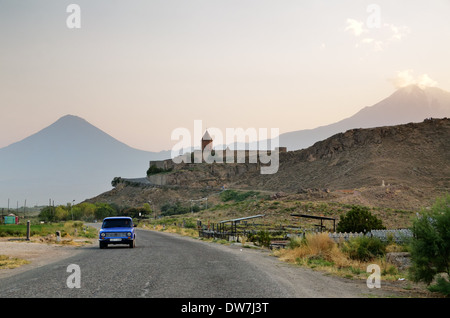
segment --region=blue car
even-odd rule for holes
[[[128,217],[108,217],[103,220],[102,226],[99,232],[99,248],[106,248],[110,244],[127,244],[130,248],[134,248],[136,239],[135,230],[136,225],[133,224],[132,218]]]

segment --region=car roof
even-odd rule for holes
[[[115,217],[108,217],[104,218],[104,220],[113,219],[132,219],[131,217],[119,216]]]

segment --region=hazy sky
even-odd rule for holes
[[[370,106],[393,93],[396,87],[414,82],[420,82],[450,90],[450,0],[347,1],[261,0],[136,0],[108,1],[54,0],[50,1],[0,0],[0,148],[16,142],[45,127],[67,114],[80,116],[119,140],[139,149],[154,151],[169,149],[177,141],[171,141],[171,132],[178,127],[193,129],[194,120],[202,120],[205,127],[230,128],[279,128],[280,133],[325,125],[350,116],[365,106]],[[66,23],[72,12],[65,11],[71,3],[79,4],[81,28],[69,28]]]

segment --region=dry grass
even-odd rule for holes
[[[336,267],[345,267],[355,265],[355,262],[347,258],[334,241],[330,239],[327,233],[321,233],[317,234],[307,234],[304,240],[296,238],[297,242],[294,243],[297,247],[290,249],[279,250],[278,255],[280,259],[287,262],[298,263],[302,260],[315,259],[322,259],[328,262],[332,262]]]
[[[198,237],[198,231],[194,229],[188,228],[184,228],[176,226],[170,226],[172,225],[167,226],[159,225],[153,225],[155,226],[150,225],[142,228],[158,231],[172,233],[181,234],[179,235],[194,237]]]
[[[18,258],[8,257],[10,256],[4,255],[0,255],[0,269],[10,269],[18,267],[25,264],[29,264],[31,262],[30,261]]]
[[[304,239],[296,238],[291,243],[293,247],[279,250],[274,253],[280,260],[328,272],[340,276],[350,278],[366,278],[371,274],[366,271],[368,264],[375,264],[379,265],[385,280],[394,280],[398,279],[400,274],[396,268],[391,264],[387,263],[384,258],[377,258],[368,262],[364,262],[352,259],[340,249],[339,245],[330,238],[327,233],[320,233],[316,234],[307,234]]]

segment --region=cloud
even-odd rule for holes
[[[357,37],[364,33],[368,31],[365,27],[364,29],[364,24],[363,22],[348,18],[346,22],[347,24],[347,28],[346,26],[345,31],[349,31],[353,33]]]
[[[406,35],[410,33],[410,29],[406,26],[397,26],[393,24],[385,24],[384,27],[389,28],[392,34],[389,40],[392,41],[398,40],[402,40]]]
[[[379,40],[375,40],[374,38],[364,38],[359,42],[362,44],[364,44],[372,46],[375,51],[381,51],[385,48],[385,44],[384,42]]]
[[[412,85],[417,85],[422,88],[427,87],[432,87],[437,86],[437,82],[429,77],[428,74],[423,74],[418,76],[414,76],[414,71],[410,69],[406,70],[400,71],[398,71],[396,76],[392,81],[392,82],[396,89]]]
[[[367,46],[371,48],[376,51],[382,51],[386,49],[392,42],[396,42],[402,40],[410,33],[410,29],[406,26],[400,26],[392,24],[386,23],[380,26],[379,27],[378,23],[376,27],[365,26],[364,22],[349,18],[346,21],[346,26],[345,31],[351,33],[359,39],[355,46],[356,48],[364,46]]]

